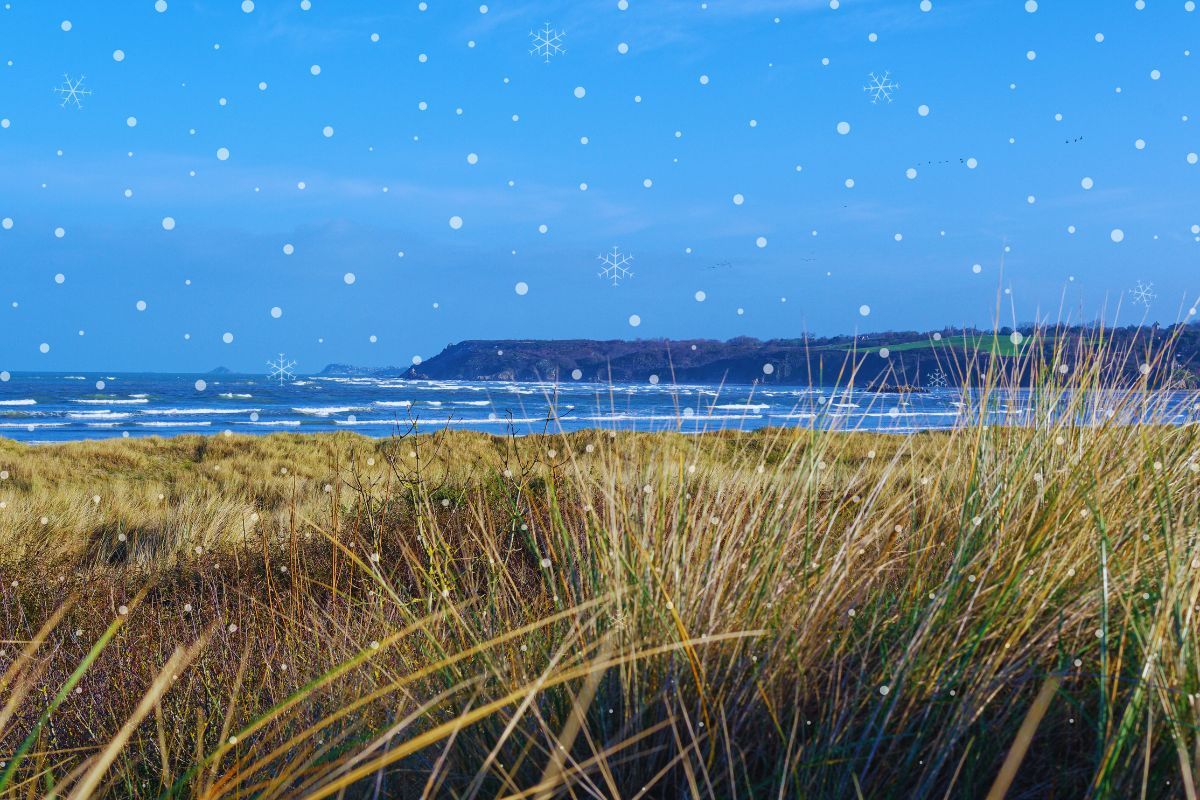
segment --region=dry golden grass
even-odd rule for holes
[[[792,429],[698,436],[593,432],[516,439],[457,432],[376,442],[348,435],[190,438],[0,448],[0,578],[0,790],[10,795],[409,797],[969,797],[986,795],[1001,774],[1009,797],[1193,797],[1200,756],[1200,654],[1196,640],[1200,585],[1200,444],[1197,425],[1126,425],[1119,420],[1160,400],[1142,387],[1102,397],[1080,382],[1046,383],[1034,397],[1033,424],[999,428],[986,413],[950,432],[900,437]]]

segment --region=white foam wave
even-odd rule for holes
[[[334,406],[332,407],[296,407],[292,408],[293,412],[309,415],[326,417],[335,414],[346,413],[369,410],[369,407],[359,406]]]
[[[146,404],[150,401],[144,397],[130,399],[73,399],[69,402],[80,404],[103,405],[119,405]]]

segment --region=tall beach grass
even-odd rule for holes
[[[901,436],[838,430],[836,424],[688,436],[595,431],[514,438],[453,431],[375,441],[349,435],[149,439],[34,447],[0,443],[0,793],[5,796],[222,797],[1196,797],[1200,751],[1200,430],[1188,420],[1200,397],[1168,399],[1153,386],[1174,367],[1169,340],[1113,353],[1100,329],[1070,342],[1052,330],[1026,333],[1014,358],[983,360],[946,349],[942,369],[968,385],[954,429]],[[852,394],[855,359],[848,360],[839,389],[810,401],[819,419],[828,399]],[[1133,378],[1108,368],[1133,361]]]

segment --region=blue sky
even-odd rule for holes
[[[219,365],[254,371],[281,350],[313,372],[329,362],[402,365],[466,338],[776,337],[992,323],[1000,298],[1002,321],[1116,316],[1123,322],[1185,319],[1200,290],[1200,163],[1197,31],[1200,14],[1182,0],[1038,0],[882,0],[668,0],[508,2],[316,0],[210,0],[130,0],[114,3],[7,0],[0,16],[0,370],[206,370]],[[615,247],[633,256],[633,277],[614,287],[598,276],[599,255]],[[547,61],[531,53],[531,29],[560,30],[565,51]],[[898,85],[890,102],[873,103],[863,85],[886,71]],[[61,105],[64,76],[85,76],[81,107]],[[1130,294],[1140,281],[1157,295],[1147,307]]]

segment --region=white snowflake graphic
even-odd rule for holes
[[[946,376],[939,367],[932,372],[927,379],[926,383],[927,389],[943,389],[947,387],[948,383]]]
[[[266,362],[270,369],[269,378],[274,381],[277,380],[280,386],[283,386],[286,381],[295,377],[292,368],[296,365],[295,361],[285,359],[285,355],[281,352],[276,360]]]
[[[1134,303],[1141,304],[1147,307],[1158,296],[1152,291],[1153,283],[1144,284],[1139,280],[1134,289],[1129,290]]]
[[[85,79],[85,75],[80,75],[78,79],[73,80],[68,74],[64,74],[64,81],[62,85],[52,90],[63,97],[61,107],[66,107],[73,103],[78,109],[82,109],[82,98],[92,94],[91,90],[82,87]]]
[[[872,104],[876,104],[882,99],[890,103],[892,102],[892,93],[900,88],[899,84],[890,80],[890,71],[885,71],[881,77],[876,75],[874,72],[869,73],[869,81],[868,85],[863,87],[864,91],[870,93],[872,97]]]
[[[627,267],[633,260],[633,256],[622,253],[615,245],[610,253],[601,254],[598,258],[604,266],[598,276],[612,281],[612,286],[617,286],[621,280],[633,277],[633,272]]]
[[[549,23],[544,23],[543,29],[529,32],[533,46],[529,53],[544,58],[545,63],[549,63],[553,56],[565,55],[566,51],[562,44],[566,31],[558,31],[552,28]]]

